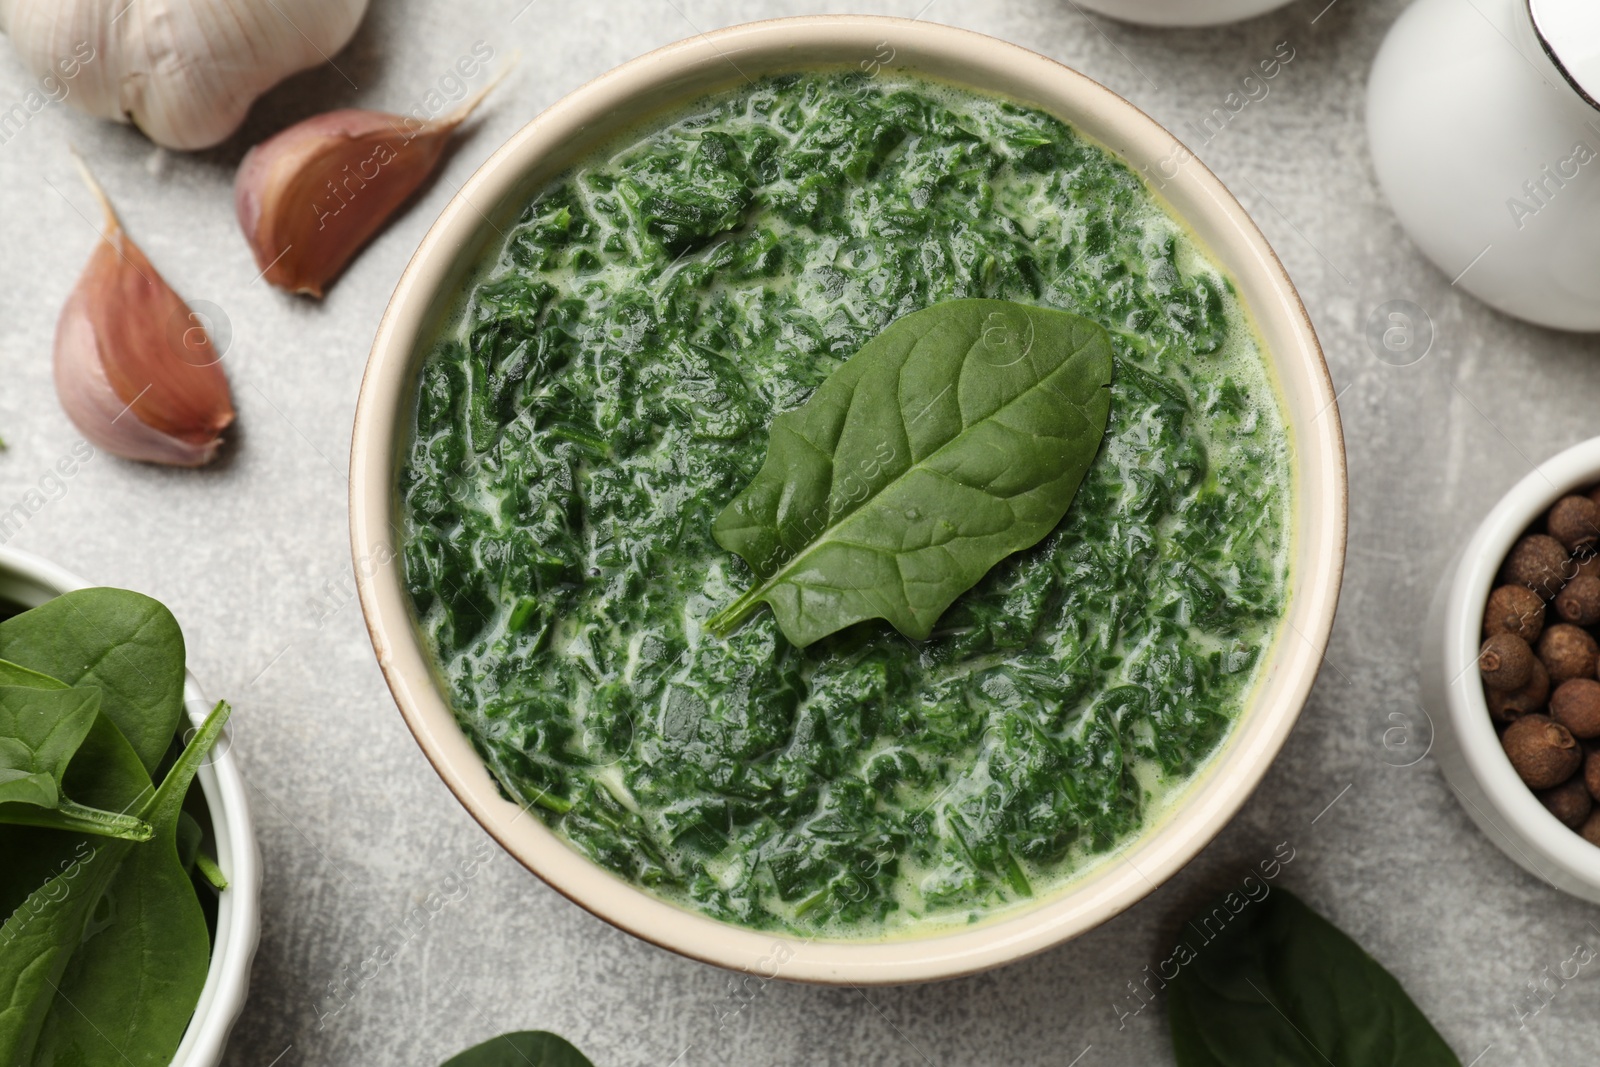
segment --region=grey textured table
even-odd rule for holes
[[[178,473],[96,457],[10,540],[101,582],[142,589],[169,603],[186,627],[193,667],[214,695],[232,700],[265,863],[264,916],[251,996],[227,1060],[239,1067],[430,1063],[501,1030],[538,1027],[563,1032],[602,1064],[1146,1064],[1171,1062],[1161,1003],[1134,1015],[1127,984],[1167,953],[1187,912],[1287,841],[1296,854],[1281,879],[1347,929],[1398,975],[1462,1057],[1480,1066],[1590,1062],[1600,1030],[1593,964],[1520,1026],[1531,988],[1584,941],[1600,947],[1600,910],[1556,893],[1503,858],[1465,818],[1432,761],[1391,767],[1370,728],[1391,704],[1415,698],[1419,626],[1437,574],[1480,515],[1534,462],[1597,431],[1600,340],[1536,330],[1493,313],[1453,288],[1402,235],[1374,184],[1362,123],[1366,70],[1400,0],[1300,0],[1270,17],[1219,31],[1154,32],[1087,17],[1069,0],[906,0],[848,5],[724,0],[467,0],[379,0],[348,50],[264,97],[239,137],[198,156],[158,152],[138,134],[53,106],[0,146],[0,237],[7,251],[0,290],[0,511],[25,494],[77,438],[54,400],[48,359],[56,314],[94,243],[92,202],[72,172],[68,144],[84,152],[155,264],[182,293],[224,309],[234,338],[227,360],[241,417],[231,453],[211,470]],[[1349,445],[1352,537],[1340,619],[1317,689],[1286,749],[1240,816],[1189,868],[1126,914],[1072,943],[1012,967],[954,983],[860,992],[770,983],[746,999],[730,999],[731,976],[630,939],[562,899],[498,850],[465,889],[403,942],[393,927],[488,841],[423,760],[387,694],[355,606],[345,523],[345,461],[356,391],[373,331],[399,271],[454,187],[526,119],[585,80],[648,49],[705,29],[768,16],[854,9],[946,21],[1016,41],[1069,63],[1122,93],[1190,142],[1254,214],[1300,286],[1332,365]],[[258,282],[232,216],[231,175],[245,147],[293,119],[345,104],[407,110],[479,38],[522,63],[418,203],[370,248],[322,305],[286,297]],[[1412,367],[1378,361],[1362,335],[1371,309],[1393,298],[1420,304],[1437,329],[1433,352]],[[1284,41],[1295,56],[1270,88],[1206,144],[1192,128]],[[31,83],[9,50],[0,49],[0,104],[20,99]],[[340,1008],[328,988],[347,979],[357,992]]]

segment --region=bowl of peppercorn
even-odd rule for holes
[[[1555,888],[1600,903],[1600,437],[1557,454],[1523,479],[1491,510],[1443,578],[1430,613],[1423,653],[1423,699],[1433,720],[1439,764],[1471,819],[1514,861]]]

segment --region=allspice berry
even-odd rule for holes
[[[1600,681],[1587,678],[1574,678],[1562,683],[1549,698],[1550,717],[1564,726],[1578,739],[1600,738]]]
[[[1531,644],[1537,641],[1543,630],[1545,619],[1545,601],[1540,595],[1526,586],[1512,584],[1497,587],[1490,595],[1484,616],[1483,633],[1486,638],[1501,632],[1515,634]]]
[[[1580,626],[1591,626],[1600,621],[1600,578],[1580,574],[1570,579],[1553,601],[1557,616],[1565,622]]]
[[[1577,830],[1585,823],[1594,807],[1594,802],[1580,776],[1575,776],[1558,786],[1538,794],[1539,800],[1553,815],[1570,829]]]
[[[1584,771],[1583,780],[1593,798],[1600,800],[1600,752],[1590,752],[1584,763]]]
[[[1565,547],[1553,537],[1541,534],[1524,536],[1514,545],[1503,566],[1502,579],[1503,583],[1524,585],[1547,598],[1554,596],[1564,582],[1569,557]]]
[[[1586,840],[1593,845],[1600,846],[1600,809],[1593,811],[1583,825],[1578,829],[1578,833]]]
[[[1508,723],[1524,715],[1543,711],[1549,701],[1551,693],[1548,673],[1540,660],[1534,658],[1529,681],[1520,689],[1509,691],[1485,689],[1486,702],[1492,717],[1498,722]]]
[[[1523,638],[1507,633],[1490,636],[1483,644],[1477,661],[1484,686],[1489,689],[1504,691],[1516,690],[1526,685],[1531,676],[1534,657],[1531,649]]]
[[[1586,496],[1571,495],[1560,498],[1551,508],[1547,517],[1547,528],[1550,535],[1560,542],[1570,552],[1586,547],[1593,546],[1600,541],[1600,503]]]
[[[1508,727],[1501,740],[1509,760],[1521,779],[1533,790],[1549,789],[1571,778],[1584,760],[1577,742],[1567,729],[1546,716],[1534,714],[1520,717]]]
[[[1584,551],[1574,554],[1569,564],[1569,570],[1578,575],[1585,575],[1600,578],[1600,552],[1596,552],[1592,547]]]
[[[1600,662],[1600,647],[1588,632],[1571,624],[1559,623],[1546,628],[1538,644],[1538,653],[1549,673],[1552,685],[1557,686],[1570,679],[1595,676],[1597,662]]]

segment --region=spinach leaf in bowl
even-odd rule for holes
[[[35,675],[50,686],[0,684],[0,822],[48,827],[148,841],[152,833],[150,825],[119,810],[109,811],[76,802],[65,793],[63,784],[68,768],[99,716],[101,692],[92,687],[68,687],[53,679]],[[0,661],[0,682],[25,679],[31,673]]]
[[[882,617],[908,638],[927,639],[944,610],[1002,559],[1039,542],[1061,522],[1101,444],[1110,410],[1111,344],[1103,327],[1067,312],[990,298],[946,301],[896,319],[826,380],[801,407],[774,419],[766,461],[756,478],[719,516],[712,531],[719,544],[746,559],[756,584],[708,623],[713,632],[726,636],[766,601],[789,642],[802,647],[856,622]]]
[[[150,597],[122,589],[92,588],[67,593],[0,624],[0,658],[47,675],[71,686],[93,686],[102,690],[101,710],[127,738],[149,774],[154,775],[180,722],[185,669],[185,646],[181,630],[168,609]]]
[[[134,1049],[133,1062],[167,1063],[181,1039],[205,983],[210,958],[210,941],[204,914],[177,848],[182,801],[204,756],[208,754],[229,714],[228,706],[220,703],[171,769],[144,815],[156,828],[151,842],[128,852],[104,891],[111,904],[110,921],[76,948],[54,991],[35,1056],[36,1063],[115,1063]]]
[[[204,828],[185,807],[205,813],[193,779],[228,718],[228,706],[220,703],[186,745],[178,738],[185,671],[183,637],[169,611],[148,597],[122,590],[92,589],[70,593],[0,623],[0,812],[0,960],[0,1063],[15,1066],[76,1063],[168,1064],[192,1018],[209,970],[214,893],[227,883],[206,854]]]
[[[111,811],[134,811],[151,784],[136,753],[114,724],[104,715],[99,715],[68,767],[64,781],[66,793],[82,803]],[[10,917],[35,889],[95,848],[94,838],[35,825],[6,824],[0,821],[0,851],[9,861],[0,871],[0,917]]]
[[[0,1005],[0,1061],[8,1064],[94,1062],[165,1063],[176,1049],[204,983],[209,952],[204,923],[177,856],[176,830],[183,797],[229,716],[227,704],[218,704],[153,795],[148,780],[121,783],[147,798],[137,811],[157,829],[151,842],[137,843],[121,839],[97,840],[88,853],[34,892],[0,929]],[[87,935],[106,896],[114,896],[105,925]],[[169,859],[182,884],[160,869]],[[179,903],[187,893],[192,911]]]

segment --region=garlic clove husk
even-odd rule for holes
[[[186,150],[208,147],[223,141],[241,125],[254,99],[290,74],[324,63],[350,40],[365,12],[369,0],[0,0],[0,22],[30,72],[52,97],[95,116],[134,124],[160,146]]]
[[[378,111],[347,109],[316,115],[288,128],[250,150],[241,163],[235,182],[235,213],[266,281],[280,288],[317,297],[433,171],[452,135],[496,82],[491,82],[453,113],[430,121]]]
[[[159,274],[139,247],[125,234],[105,195],[84,171],[106,214],[106,229],[59,316],[54,343],[54,374],[59,400],[71,420],[93,445],[124,458],[185,467],[200,466],[214,459],[222,443],[221,433],[235,418],[228,383],[211,340],[197,316]]]

